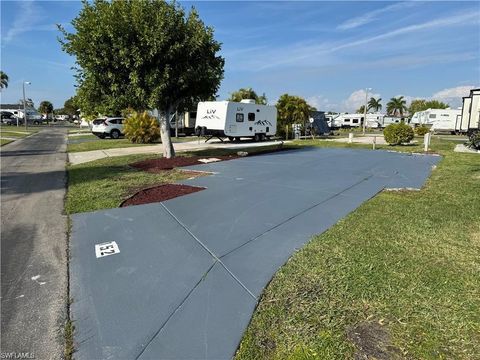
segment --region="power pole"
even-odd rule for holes
[[[366,117],[367,111],[368,93],[368,88],[366,88],[365,91],[365,101],[364,110],[363,127],[363,135],[365,135],[366,131]]]

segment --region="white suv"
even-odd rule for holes
[[[92,133],[102,139],[108,136],[113,139],[117,139],[121,136],[123,136],[123,118],[119,117],[113,117],[111,118],[97,119],[93,121],[92,129]]]

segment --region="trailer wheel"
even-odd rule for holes
[[[256,142],[260,142],[261,141],[261,137],[260,134],[256,133],[254,137],[254,141]]]
[[[228,138],[230,142],[234,142],[235,140],[235,138],[230,136]]]
[[[262,141],[262,142],[266,140],[266,135],[265,134],[261,134],[260,137],[260,141]]]

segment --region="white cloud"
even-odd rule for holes
[[[470,85],[460,86],[444,89],[432,95],[432,99],[434,99],[442,101],[447,102],[451,105],[452,102],[460,102],[460,104],[462,100],[461,98],[469,95],[471,89],[472,89],[476,86]]]
[[[34,31],[56,31],[57,29],[55,24],[41,24],[41,22],[45,20],[46,17],[41,8],[36,5],[34,1],[23,1],[18,3],[20,7],[17,13],[15,14],[13,23],[6,33],[6,34],[2,39],[2,45],[5,45],[12,41],[20,35],[27,32]]]
[[[327,59],[328,54],[333,54],[341,50],[352,48],[375,42],[397,37],[402,35],[415,33],[421,31],[443,28],[460,25],[466,25],[471,26],[477,24],[480,18],[480,13],[477,11],[460,12],[454,15],[403,27],[377,35],[358,39],[335,43],[323,42],[318,45],[318,42],[298,43],[291,46],[277,48],[272,51],[266,51],[254,58],[249,66],[260,71],[265,69],[283,65],[296,65],[308,63],[318,63],[319,59]],[[245,62],[250,62],[246,58]]]
[[[337,29],[342,30],[349,30],[364,25],[373,21],[379,18],[383,14],[391,11],[395,11],[404,8],[414,6],[417,4],[414,2],[401,2],[403,3],[398,3],[381,8],[361,15],[347,20],[338,26]]]
[[[461,85],[463,86],[458,86],[441,90],[428,97],[415,96],[403,95],[406,100],[408,106],[414,99],[436,100],[441,101],[448,104],[452,109],[455,109],[462,106],[462,97],[468,96],[471,89],[476,87],[473,85]]]
[[[450,16],[451,17],[440,18],[425,22],[404,27],[375,36],[362,39],[342,44],[330,50],[333,51],[337,51],[341,49],[362,45],[375,41],[388,39],[396,36],[415,32],[423,30],[456,25],[479,21],[479,11],[469,11]]]
[[[363,105],[365,104],[366,96],[366,94],[365,89],[361,89],[353,92],[347,99],[342,102],[342,105],[339,111],[354,112]],[[369,91],[368,94],[367,98],[370,99],[371,97],[378,98],[382,96],[378,93],[373,93]]]
[[[338,104],[334,103],[332,103],[329,99],[322,95],[315,95],[317,96],[312,96],[307,98],[306,100],[308,104],[316,108],[317,110],[322,111],[334,111],[338,108]]]

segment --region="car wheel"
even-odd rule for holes
[[[103,139],[105,139],[105,135],[103,134],[99,135],[98,136],[97,134],[98,138]]]
[[[120,136],[120,132],[117,130],[115,129],[111,131],[110,135],[112,139],[118,139]]]
[[[34,121],[34,125],[39,125],[40,124],[39,121]]]

